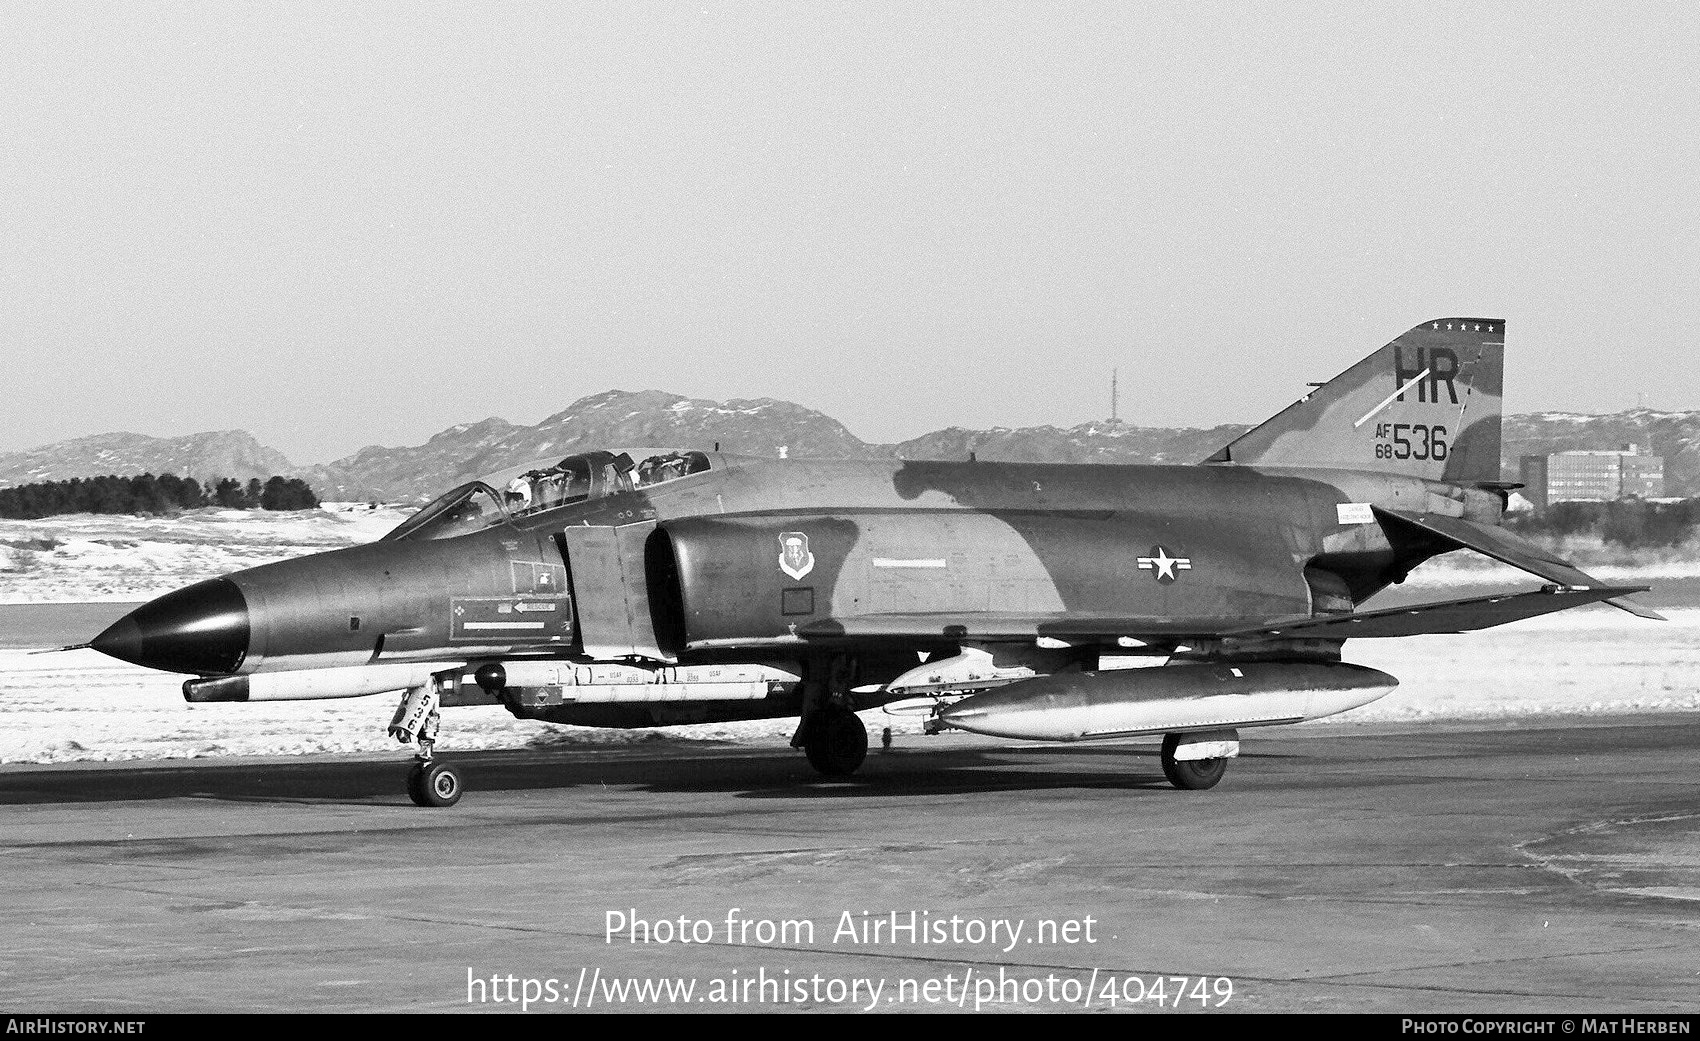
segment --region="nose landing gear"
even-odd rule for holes
[[[449,765],[434,759],[434,747],[440,727],[439,697],[433,685],[411,688],[404,697],[389,727],[389,733],[403,744],[417,741],[418,750],[407,779],[407,790],[412,803],[424,807],[447,807],[457,804],[464,790],[460,775]]]

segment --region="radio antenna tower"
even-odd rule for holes
[[[1118,377],[1118,369],[1112,368],[1111,422],[1119,422]]]

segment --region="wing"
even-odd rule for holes
[[[1647,591],[1645,586],[1579,588],[1554,585],[1536,591],[1492,595],[1347,614],[1266,619],[1201,619],[1002,613],[875,614],[822,620],[798,628],[798,634],[808,639],[856,638],[925,639],[1000,641],[1116,637],[1155,645],[1202,638],[1271,636],[1335,639],[1388,637],[1469,632],[1596,602],[1611,603],[1628,594]]]
[[[1279,620],[1222,634],[1240,637],[1261,635],[1334,639],[1393,637],[1429,634],[1464,633],[1597,602],[1608,602],[1627,594],[1645,591],[1648,587],[1602,587],[1589,589],[1549,586],[1542,590],[1471,598],[1340,615],[1300,617],[1285,621]]]
[[[1374,511],[1390,526],[1404,525],[1440,539],[1458,548],[1468,548],[1563,586],[1593,589],[1605,588],[1603,583],[1538,546],[1502,529],[1461,519],[1430,514],[1417,514],[1377,507]],[[1643,618],[1663,620],[1663,616],[1637,603],[1616,596],[1604,599],[1606,603]]]

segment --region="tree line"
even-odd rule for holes
[[[1634,498],[1614,501],[1569,501],[1554,503],[1539,512],[1507,515],[1506,527],[1529,535],[1594,535],[1606,542],[1633,548],[1676,547],[1700,535],[1700,499],[1688,499],[1676,502],[1651,502]]]
[[[264,482],[254,477],[245,484],[233,478],[221,478],[203,483],[191,478],[145,473],[137,477],[105,476],[35,483],[0,489],[0,517],[11,519],[35,519],[71,513],[124,514],[167,514],[189,509],[215,506],[237,509],[296,510],[317,508],[321,501],[302,479],[273,476]]]

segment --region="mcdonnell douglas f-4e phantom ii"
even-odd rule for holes
[[[595,451],[497,473],[448,491],[377,542],[244,570],[175,591],[138,608],[93,639],[93,648],[136,665],[195,675],[183,687],[188,702],[276,701],[402,693],[390,732],[420,750],[407,787],[419,805],[451,805],[462,792],[456,771],[432,755],[442,707],[500,703],[518,718],[613,728],[798,716],[794,742],[822,774],[849,775],[864,761],[868,734],[853,711],[902,702],[927,714],[926,726],[1048,742],[1161,734],[1163,772],[1178,788],[1211,788],[1238,751],[1238,730],[1313,719],[1364,705],[1396,687],[1393,676],[1340,660],[1346,639],[1470,631],[1597,601],[1657,619],[1625,596],[1647,587],[1609,587],[1498,526],[1512,485],[1500,482],[1503,321],[1450,317],[1415,327],[1197,465],[1081,465],[977,462],[770,460],[699,451]],[[1432,555],[1468,547],[1547,580],[1539,590],[1376,610],[1360,606]]]

